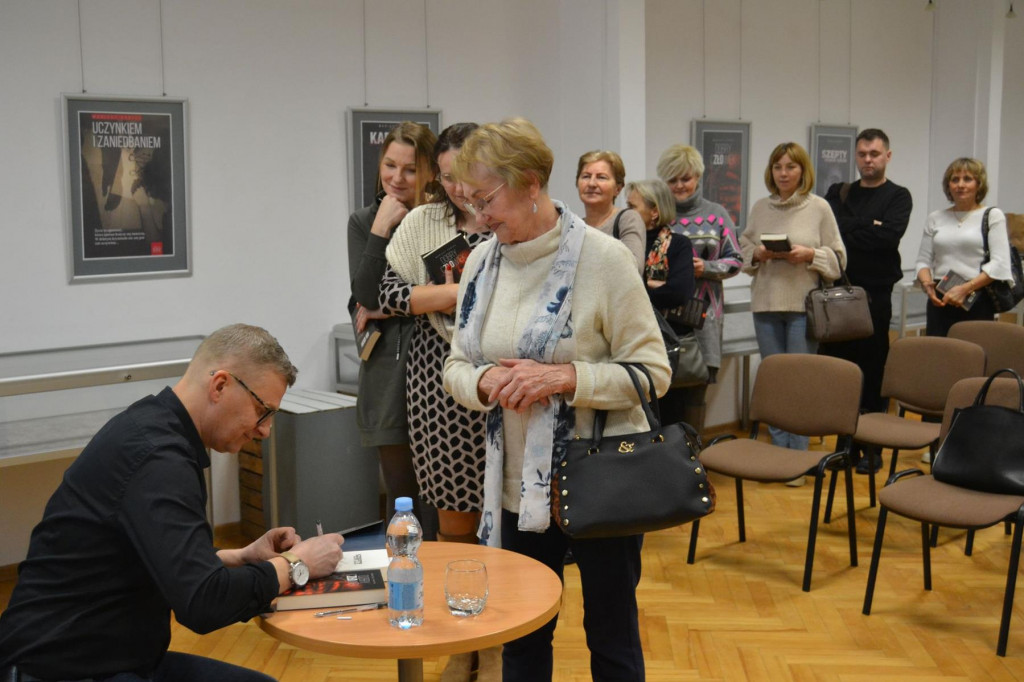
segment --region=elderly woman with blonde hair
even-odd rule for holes
[[[533,557],[562,577],[564,552],[571,547],[579,568],[584,600],[584,628],[591,657],[591,675],[595,681],[644,680],[644,665],[635,592],[640,576],[641,535],[580,540],[569,537],[551,519],[551,471],[571,438],[591,436],[596,409],[608,410],[605,434],[640,433],[649,428],[624,362],[644,364],[652,374],[655,393],[664,394],[671,378],[664,345],[633,256],[622,243],[591,228],[547,191],[554,156],[533,124],[521,118],[481,126],[467,138],[452,167],[479,225],[486,225],[495,237],[472,251],[459,285],[452,353],[445,364],[444,385],[460,404],[488,412],[482,536],[486,542]],[[504,645],[503,676],[504,682],[541,682],[551,679],[553,668],[552,642],[557,616],[537,631]]]
[[[724,207],[703,197],[701,184],[705,168],[700,152],[691,146],[677,144],[666,149],[658,160],[657,175],[667,183],[675,200],[676,218],[672,226],[673,231],[689,238],[693,248],[693,264],[696,281],[696,296],[708,304],[704,326],[696,332],[701,351],[709,371],[708,384],[715,383],[722,358],[724,299],[723,281],[738,274],[743,262],[736,239],[736,230],[733,219]],[[689,409],[697,414],[694,425],[699,431],[703,429],[706,387],[704,391],[689,391]]]

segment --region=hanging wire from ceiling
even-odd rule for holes
[[[163,12],[163,0],[159,0],[159,19],[160,41],[160,57],[161,79],[161,91],[163,96],[167,97],[166,86],[166,75],[165,62],[164,39]]]
[[[82,93],[86,93],[85,82],[84,55],[83,38],[82,21],[81,0],[78,0],[77,4],[78,16],[78,31],[80,55],[80,69],[81,91]]]
[[[423,11],[424,19],[423,23],[424,29],[424,60],[425,76],[426,98],[426,108],[430,109],[430,79],[429,56],[429,40],[428,25],[427,0],[423,0]]]

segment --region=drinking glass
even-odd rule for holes
[[[473,616],[481,613],[485,606],[488,594],[488,583],[486,567],[482,561],[468,559],[452,561],[447,564],[445,575],[445,596],[451,614],[455,616]]]

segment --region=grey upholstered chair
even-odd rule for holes
[[[985,375],[990,375],[998,369],[1012,368],[1024,377],[1024,326],[994,321],[963,321],[955,324],[949,329],[948,337],[969,341],[981,346],[985,350],[986,360]]]
[[[735,478],[739,534],[740,542],[746,541],[743,496],[743,481],[786,482],[803,475],[815,477],[802,590],[809,591],[811,579],[823,481],[827,470],[845,470],[851,567],[857,565],[855,518],[853,508],[852,471],[849,453],[850,438],[856,429],[863,374],[857,365],[841,359],[810,354],[779,354],[764,358],[757,371],[750,405],[751,431],[748,440],[729,435],[714,438],[699,456],[707,470]],[[828,454],[777,447],[757,440],[761,422],[798,434],[809,436],[837,435],[837,450]],[[700,523],[692,523],[688,563],[694,562]]]
[[[985,493],[940,482],[916,468],[893,475],[879,493],[880,507],[863,608],[864,615],[870,614],[887,519],[889,512],[920,522],[924,585],[925,590],[932,590],[929,528],[937,526],[965,529],[969,532],[990,527],[1005,521],[1013,523],[1014,528],[997,649],[998,656],[1005,656],[1024,526],[1024,496]],[[942,437],[948,430],[954,409],[971,405],[985,381],[984,377],[961,380],[950,390],[942,424]],[[996,378],[987,394],[986,404],[996,404],[1016,408],[1020,401],[1018,385],[1015,379]],[[985,452],[977,452],[978,467],[985,467]],[[1021,438],[1019,433],[1008,437]]]

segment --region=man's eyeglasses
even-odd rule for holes
[[[468,200],[464,203],[465,208],[476,215],[486,212],[491,202],[500,190],[506,186],[506,182],[501,184],[482,197]]]
[[[268,405],[251,389],[238,377],[229,371],[227,372],[239,385],[245,389],[258,404],[262,408],[263,412],[256,423],[257,427],[273,417],[279,410]],[[216,372],[211,372],[212,376]]]

